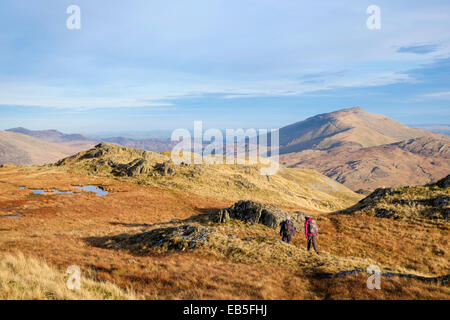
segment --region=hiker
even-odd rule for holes
[[[316,253],[319,254],[319,252],[317,248],[317,237],[319,228],[316,221],[307,215],[305,218],[305,235],[307,239],[307,250],[310,251],[311,245],[311,243]]]
[[[282,236],[282,241],[285,242],[290,243],[292,238],[295,234],[295,228],[294,224],[290,219],[292,218],[289,216],[286,217],[288,218],[279,225],[281,225],[280,232],[280,236]]]

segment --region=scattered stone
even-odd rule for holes
[[[389,278],[394,277],[406,278],[410,279],[414,279],[427,282],[440,282],[444,284],[448,283],[450,276],[450,275],[446,275],[433,277],[429,277],[421,276],[413,274],[397,273],[390,272],[386,272],[384,273],[380,273],[380,276]],[[329,278],[339,278],[351,275],[363,273],[363,270],[359,268],[355,268],[354,270],[346,270],[338,272],[337,273],[328,275]]]

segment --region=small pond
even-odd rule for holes
[[[82,190],[89,192],[94,192],[99,196],[106,196],[109,192],[104,190],[100,187],[99,187],[92,185],[88,185],[86,186],[76,186],[77,189]],[[52,189],[52,193],[63,195],[79,195],[82,193],[78,193],[71,191],[61,191],[57,189]],[[44,194],[47,192],[43,189],[30,189],[33,193],[34,194],[39,195]],[[21,190],[25,189],[25,187],[19,187],[20,191]]]
[[[42,189],[31,189],[31,191],[35,194],[40,195],[38,194],[43,194],[46,192]]]
[[[0,216],[0,219],[15,219],[23,217],[23,215],[22,214],[18,214],[16,215],[12,215]]]
[[[93,185],[90,185],[86,186],[77,186],[78,189],[83,190],[90,192],[94,192],[98,195],[96,196],[104,196],[108,194],[109,192],[104,190],[99,187]]]

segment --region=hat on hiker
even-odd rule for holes
[[[288,214],[286,218],[288,219],[286,220],[288,220],[292,219],[291,218],[290,214],[289,216]]]

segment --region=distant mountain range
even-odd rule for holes
[[[443,124],[431,125],[424,124],[420,124],[418,125],[412,125],[412,127],[417,128],[428,131],[436,132],[441,133],[448,135],[450,135],[450,125]]]
[[[450,173],[450,136],[443,134],[409,127],[387,117],[370,113],[359,107],[356,107],[318,115],[280,129],[280,161],[285,166],[313,169],[345,185],[355,191],[366,192],[378,187],[422,184],[434,182]],[[6,131],[0,131],[0,163],[37,164],[51,162],[80,151],[89,149],[100,142],[108,142],[126,147],[142,149],[155,152],[172,150],[176,143],[164,138],[132,139],[125,137],[115,137],[99,139],[91,139],[79,134],[65,134],[55,130],[34,131],[23,128],[14,128]]]
[[[82,143],[55,143],[42,140],[36,138],[25,134],[7,131],[0,131],[0,164],[10,163],[22,165],[51,163],[85,149],[92,147],[92,144],[88,142]]]
[[[15,128],[7,129],[6,131],[18,133],[34,137],[41,140],[54,143],[64,143],[78,141],[89,141],[92,139],[87,138],[82,135],[78,134],[65,134],[60,132],[56,130],[35,130],[37,131],[27,129],[22,127],[17,127],[19,128]]]
[[[157,152],[164,151],[172,150],[177,143],[178,142],[172,142],[168,137],[167,139],[161,138],[137,139],[133,139],[122,137],[114,137],[102,139],[103,142],[108,142],[131,148],[135,148],[142,149],[149,151]]]
[[[132,148],[137,148],[155,152],[171,150],[176,143],[171,141],[169,138],[157,138],[137,139],[133,139],[125,137],[97,138],[92,139],[79,134],[67,134],[54,130],[30,130],[20,127],[18,128],[7,129],[6,131],[19,133],[31,136],[48,142],[57,143],[64,143],[79,144],[83,142],[87,142],[93,145],[102,142],[108,142]]]
[[[68,134],[55,130],[31,130],[21,127],[0,131],[0,164],[9,163],[22,165],[41,164],[51,163],[66,157],[91,148],[101,142],[108,142],[132,148],[137,148],[155,152],[171,150],[176,143],[168,139],[160,138],[138,139],[131,139],[123,137],[116,137],[101,139],[94,139],[78,134]]]

